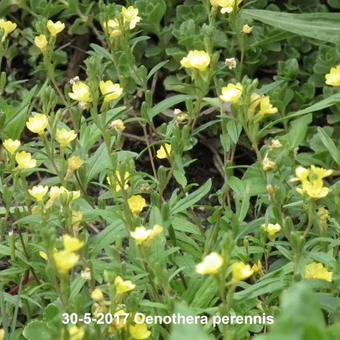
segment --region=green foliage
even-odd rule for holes
[[[283,30],[285,30],[296,34],[323,41],[337,44],[340,42],[338,34],[340,31],[339,27],[340,17],[337,13],[323,13],[301,14],[297,14],[276,12],[256,10],[243,10],[244,14],[254,19]]]
[[[38,0],[22,1],[0,1],[0,141],[0,340],[69,339],[165,339],[294,340],[338,339],[340,332],[339,289],[340,124],[340,32],[339,1],[303,0],[278,1],[274,0],[242,1],[230,8],[223,2],[206,0],[56,1]],[[191,318],[204,316],[207,322],[182,323],[146,321],[148,317],[168,318],[174,314]]]
[[[301,283],[292,287],[281,296],[281,315],[274,325],[270,334],[263,336],[256,337],[255,340],[267,340],[294,339],[298,340],[321,339],[327,340],[336,339],[336,334],[334,333],[332,328],[327,328],[323,319],[323,315],[318,300],[311,290],[306,284]]]

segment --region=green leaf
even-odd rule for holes
[[[175,95],[165,99],[153,107],[148,113],[149,119],[151,120],[160,113],[190,98],[190,96],[186,95]]]
[[[110,160],[105,144],[102,144],[96,151],[92,157],[87,161],[88,168],[90,169],[87,174],[87,180],[88,182],[99,174],[102,170],[110,167]]]
[[[77,277],[77,278],[72,281],[70,289],[70,295],[69,299],[71,300],[75,298],[79,293],[84,285],[85,285],[86,281],[85,279],[84,279],[80,276]]]
[[[268,93],[274,90],[284,83],[284,80],[278,80],[273,82],[272,82],[268,84],[263,85],[257,92],[258,94],[263,95]]]
[[[201,234],[200,230],[197,226],[186,219],[181,217],[176,216],[171,219],[171,223],[173,227],[176,231],[194,234],[196,235],[200,235]]]
[[[46,322],[48,324],[53,324],[60,323],[61,321],[61,312],[60,310],[55,303],[51,303],[44,309],[43,316],[44,322]]]
[[[336,13],[311,13],[295,14],[264,10],[246,9],[242,10],[242,14],[253,19],[280,29],[303,36],[337,44],[340,44],[340,14]]]
[[[317,133],[325,147],[326,147],[332,157],[337,164],[340,165],[340,153],[337,147],[334,142],[328,135],[323,128],[319,127],[317,129]]]
[[[5,101],[0,101],[0,111],[3,111],[6,117],[5,123],[5,127],[1,133],[2,138],[7,137],[5,138],[19,139],[22,132],[25,126],[26,121],[31,109],[31,104],[33,97],[37,95],[37,86],[35,86],[27,93],[26,93],[23,100],[17,109],[12,106],[8,105]]]
[[[104,48],[103,47],[93,43],[91,43],[90,46],[97,54],[110,61],[114,61],[113,60],[112,56],[109,51]]]
[[[115,218],[114,222],[107,226],[99,233],[91,238],[89,242],[89,247],[91,256],[95,256],[99,254],[104,248],[114,243],[116,240],[125,236],[124,226],[121,220],[117,218],[113,214],[113,218]],[[101,214],[103,214],[103,210],[101,210]]]
[[[316,297],[305,282],[302,282],[292,287],[283,294],[281,298],[281,306],[282,312],[280,317],[275,322],[272,329],[272,332],[267,335],[256,337],[255,340],[279,340],[283,339],[298,340],[328,340],[333,339],[326,335],[327,331],[325,324],[323,315],[321,311],[320,306]]]
[[[241,291],[235,294],[235,300],[250,300],[262,295],[270,293],[273,296],[274,292],[282,290],[284,287],[284,283],[281,277],[276,277],[274,278],[267,278],[262,280],[255,284],[249,285],[248,287]]]
[[[167,6],[165,0],[155,0],[151,1],[147,0],[137,0],[134,5],[140,10],[140,14],[143,19],[140,24],[146,30],[158,34],[160,29],[160,23],[162,19],[166,12]]]
[[[235,144],[237,144],[238,140],[242,130],[242,125],[238,122],[233,120],[229,120],[227,123],[227,130],[230,137],[234,143]]]
[[[185,188],[187,184],[187,180],[184,173],[183,169],[175,169],[173,172],[173,174],[178,184],[179,184],[184,188]]]
[[[323,110],[324,109],[330,107],[339,103],[340,101],[340,93],[336,93],[336,94],[330,96],[304,109],[297,111],[294,115],[296,116],[303,115],[305,114]]]
[[[170,61],[168,60],[164,60],[166,61],[163,61],[155,65],[150,71],[147,77],[147,81],[148,80],[158,71],[166,64]]]
[[[336,94],[330,96],[324,99],[323,99],[316,103],[309,106],[308,107],[280,118],[273,121],[266,125],[259,133],[261,135],[264,131],[273,126],[283,121],[289,120],[289,119],[302,116],[311,113],[323,110],[324,109],[335,105],[339,103],[340,101],[340,93],[336,93]]]
[[[297,119],[291,122],[291,125],[289,131],[287,135],[282,138],[285,139],[290,150],[294,150],[296,148],[304,141],[307,131],[309,125],[312,121],[312,115],[310,114],[305,116],[304,116]]]
[[[174,214],[185,211],[187,208],[192,207],[196,203],[202,198],[209,193],[212,183],[210,178],[209,180],[198,189],[179,201],[171,207],[170,212],[171,210],[171,214]]]
[[[43,339],[46,340],[52,340],[54,339],[53,334],[51,331],[43,321],[33,320],[35,321],[30,322],[24,329],[23,334],[26,339],[31,340]]]

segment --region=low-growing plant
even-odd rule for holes
[[[340,36],[339,1],[148,0],[120,1],[58,0],[0,1],[0,138],[2,142],[0,153],[0,339],[171,339],[256,339],[337,340],[340,333],[340,267],[339,263],[340,171],[339,125],[340,93]]]

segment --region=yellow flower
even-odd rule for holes
[[[114,282],[115,287],[117,295],[121,295],[128,292],[133,290],[136,286],[131,281],[127,280],[124,281],[120,276],[117,276]]]
[[[79,81],[75,81],[72,85],[72,92],[69,93],[70,98],[79,102],[80,105],[85,107],[88,103],[92,102],[92,98],[89,86],[85,83],[85,82],[77,80]]]
[[[82,271],[81,272],[81,276],[84,280],[89,281],[91,281],[92,276],[91,273],[91,269],[88,267],[87,267]]]
[[[250,99],[250,104],[249,109],[251,113],[255,113],[256,110],[259,105],[261,100],[261,96],[260,95],[256,93],[252,93]]]
[[[79,250],[83,247],[84,243],[84,242],[74,237],[72,237],[69,235],[65,234],[63,237],[63,239],[64,249],[69,252],[75,252]]]
[[[117,169],[116,171],[116,183],[115,190],[116,192],[120,192],[122,189],[127,190],[129,187],[129,183],[128,185],[129,180],[129,176],[130,176],[129,172],[125,172],[123,176],[123,178],[122,179],[120,173]]]
[[[54,261],[57,269],[60,274],[67,274],[72,268],[76,266],[79,260],[79,256],[75,253],[64,250],[56,252],[53,255]]]
[[[270,147],[272,149],[277,149],[282,147],[282,146],[281,142],[277,139],[273,139],[271,142]]]
[[[144,198],[140,195],[133,195],[127,200],[129,208],[134,215],[139,215],[146,206],[146,202]]]
[[[223,264],[223,260],[222,256],[215,252],[213,252],[208,255],[204,257],[203,261],[196,265],[196,272],[199,274],[204,275],[217,274],[220,270]]]
[[[80,198],[80,192],[79,190],[75,191],[70,191],[66,190],[66,195],[67,193],[68,198],[72,199],[70,200],[72,201],[76,200]]]
[[[310,169],[307,169],[301,166],[297,167],[295,171],[296,177],[291,179],[291,182],[299,181],[302,183],[302,187],[296,189],[298,193],[302,194],[307,194],[309,197],[317,199],[318,198],[322,198],[327,196],[329,192],[328,188],[324,186],[323,182],[323,178],[330,176],[334,171],[330,169],[325,169],[312,165]]]
[[[114,313],[114,320],[112,324],[111,325],[113,328],[113,330],[120,330],[126,327],[127,323],[125,322],[125,318],[127,314],[127,313],[125,310],[121,309]]]
[[[69,340],[81,340],[83,339],[85,335],[85,331],[83,327],[77,327],[76,325],[72,325],[68,330],[69,336]]]
[[[259,260],[251,267],[253,268],[251,268],[254,274],[264,275],[262,274],[264,274],[263,269],[263,268],[262,264],[260,260]]]
[[[80,211],[72,211],[72,216],[71,220],[72,228],[74,229],[78,229],[83,218],[83,213]]]
[[[122,132],[125,130],[125,126],[123,121],[120,119],[115,119],[117,120],[113,120],[110,124],[110,128],[111,128],[121,133]]]
[[[36,133],[40,135],[44,134],[44,130],[47,128],[48,124],[48,119],[46,115],[44,114],[35,114],[34,116],[30,117],[26,124],[27,127],[31,132]]]
[[[108,312],[108,310],[104,304],[100,304],[100,305],[96,303],[94,305],[95,308],[93,312],[93,316],[96,318],[100,317],[100,314],[104,314]]]
[[[5,338],[5,330],[4,329],[0,329],[0,340],[4,340]]]
[[[123,91],[123,90],[119,83],[114,83],[110,80],[106,81],[100,81],[99,85],[100,89],[101,92],[104,97],[104,102],[108,102],[109,103],[117,99],[122,95]]]
[[[337,67],[332,67],[329,73],[325,75],[326,83],[327,85],[334,86],[340,86],[340,65],[335,66]]]
[[[48,259],[47,253],[43,251],[39,251],[39,256],[45,260],[46,262]]]
[[[21,151],[15,155],[15,158],[18,165],[18,168],[23,170],[26,169],[34,168],[36,165],[36,160],[32,158],[31,154],[29,152]]]
[[[130,6],[127,8],[123,7],[121,11],[121,12],[123,19],[123,23],[128,26],[130,30],[134,29],[139,22],[141,21],[141,17],[138,16],[139,12],[140,11],[136,8],[132,6]]]
[[[35,37],[34,42],[35,45],[43,52],[47,50],[47,48],[48,42],[46,36],[43,34],[40,35]]]
[[[220,0],[210,0],[210,3],[212,7],[218,7],[220,2]]]
[[[176,121],[177,125],[180,124],[185,124],[188,120],[189,117],[187,113],[186,112],[182,112],[180,109],[175,109],[174,112],[173,111]]]
[[[249,24],[245,24],[242,28],[242,33],[247,34],[251,34],[253,30],[253,27],[248,25]]]
[[[50,199],[53,203],[56,199],[58,199],[60,195],[60,188],[56,186],[52,186],[50,189],[49,194]]]
[[[313,182],[315,181],[319,182],[321,181],[322,183],[323,178],[330,176],[333,172],[333,170],[329,169],[323,169],[323,168],[312,165],[310,169],[307,169],[301,166],[297,167],[295,171],[295,173],[296,177],[293,178],[289,181],[293,182],[298,181],[302,182],[309,181]]]
[[[270,171],[272,171],[274,168],[276,164],[275,162],[271,160],[266,156],[265,156],[262,162],[262,167],[265,172]]]
[[[315,279],[322,280],[329,282],[332,282],[332,277],[333,273],[328,271],[323,265],[324,264],[314,262],[309,264],[305,267],[304,276],[305,280],[311,280]]]
[[[220,12],[223,14],[228,13],[228,14],[232,12],[233,10],[238,8],[239,4],[244,0],[210,0],[211,5],[214,7],[221,7],[221,8]]]
[[[237,61],[234,57],[232,58],[226,58],[225,61],[225,65],[229,68],[227,69],[232,70],[236,68],[237,66]]]
[[[99,302],[104,300],[104,296],[102,290],[99,288],[97,288],[93,290],[91,294],[91,299],[96,302]]]
[[[157,237],[161,234],[162,234],[163,230],[163,227],[161,225],[157,224],[153,226],[151,236],[150,234],[149,240],[151,241]]]
[[[65,24],[59,21],[58,21],[54,23],[53,21],[49,20],[48,20],[47,24],[47,28],[51,35],[55,37],[58,34],[64,30],[65,26]]]
[[[298,181],[302,182],[306,181],[309,175],[310,171],[307,169],[301,166],[300,166],[296,168],[295,173],[296,177],[293,178],[289,181],[292,182]]]
[[[19,147],[20,147],[21,143],[19,140],[5,139],[3,143],[4,148],[8,151],[7,152],[11,154],[11,155],[15,153]]]
[[[61,186],[61,187],[54,186],[50,188],[49,197],[50,197],[49,204],[50,205],[54,204],[54,203],[57,199],[61,197],[64,201],[73,201],[79,198],[80,196],[80,191],[70,191],[65,188],[66,187]]]
[[[142,226],[141,227],[137,227],[134,231],[130,232],[131,237],[136,240],[136,244],[139,245],[143,244],[150,236],[152,232],[152,230],[150,229],[146,229],[146,228]]]
[[[105,24],[104,22],[104,29],[112,38],[116,38],[122,36],[122,32],[120,27],[119,22],[117,19],[110,19],[112,20],[108,20]]]
[[[233,84],[230,83],[225,87],[222,88],[220,97],[223,102],[231,103],[232,104],[236,104],[239,102],[243,92],[243,87],[241,83]]]
[[[44,201],[43,200],[46,195],[48,191],[48,187],[47,186],[37,185],[39,186],[35,186],[28,190],[29,194],[38,202]]]
[[[84,161],[77,156],[73,156],[68,159],[68,169],[71,171],[75,171],[79,170],[82,165],[83,165]]]
[[[144,323],[137,323],[139,324],[129,326],[129,332],[132,338],[136,340],[141,340],[146,339],[150,337],[151,333],[148,329],[146,324]]]
[[[157,151],[156,156],[159,159],[166,159],[170,156],[172,148],[171,149],[171,144],[166,143],[160,147]]]
[[[191,50],[186,57],[182,58],[181,62],[180,62],[182,67],[192,69],[196,69],[200,71],[205,71],[208,67],[210,64],[210,57],[208,53],[204,51],[200,50]]]
[[[329,190],[327,187],[324,187],[322,182],[314,181],[315,182],[305,181],[303,182],[302,183],[302,188],[298,188],[296,189],[298,193],[303,194],[301,195],[306,194],[310,197],[315,199],[327,197]]]
[[[334,170],[329,169],[326,169],[312,165],[310,169],[309,177],[311,181],[317,181],[322,180],[322,179],[331,175],[332,175],[333,171]]]
[[[0,29],[2,29],[3,30],[2,35],[2,40],[0,41],[4,41],[10,33],[11,33],[17,28],[17,24],[12,22],[13,21],[7,21],[3,19],[0,19]]]
[[[248,278],[252,275],[253,275],[253,271],[249,264],[246,264],[242,262],[237,262],[233,264],[232,265],[232,281],[233,283],[237,283],[241,281],[245,280]]]
[[[263,96],[260,101],[260,115],[263,116],[270,115],[274,114],[278,112],[278,109],[271,104],[269,96]]]
[[[262,224],[261,227],[264,231],[268,234],[269,238],[275,238],[276,234],[279,233],[282,228],[281,227],[278,223],[274,224],[268,223],[270,224]]]
[[[61,129],[57,129],[56,135],[56,139],[58,143],[59,143],[61,147],[65,147],[69,145],[75,138],[76,140],[77,134],[74,130],[67,130],[63,128]]]
[[[270,184],[269,183],[266,187],[266,191],[269,196],[273,196],[277,190],[278,189],[274,186]]]
[[[160,225],[156,224],[152,229],[146,229],[146,228],[142,226],[135,228],[135,230],[131,232],[130,233],[131,237],[135,240],[137,245],[147,246],[158,236],[163,232],[163,227]]]

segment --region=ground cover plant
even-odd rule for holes
[[[340,265],[339,261],[340,173],[340,14],[340,1],[208,0],[145,0],[125,1],[55,0],[2,0],[0,4],[0,303],[0,339],[179,339],[334,340],[340,338]]]

